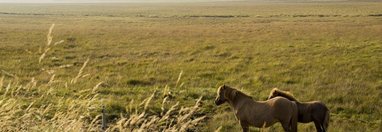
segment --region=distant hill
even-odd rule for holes
[[[137,3],[148,3],[167,2],[218,2],[237,1],[248,1],[257,2],[255,1],[264,2],[330,2],[347,1],[352,2],[350,1],[365,2],[378,2],[376,1],[382,2],[382,0],[0,0],[0,3],[116,3],[125,2],[130,3],[128,2]]]
[[[282,2],[382,2],[382,0],[246,0],[249,1],[267,1]]]

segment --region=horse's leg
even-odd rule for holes
[[[290,122],[287,122],[283,121],[285,122],[280,122],[285,132],[291,132],[291,127]]]
[[[292,119],[290,123],[290,127],[292,132],[297,132],[298,127],[297,124],[298,124],[297,121],[297,117],[293,119]]]
[[[314,112],[313,114],[312,112],[311,120],[314,122],[317,132],[325,132],[326,130],[326,128],[324,127],[326,112],[325,114]]]
[[[292,108],[294,108],[293,113],[291,119],[290,126],[291,124],[291,131],[293,132],[297,132],[298,126],[297,127],[298,122],[297,124],[298,120],[298,107],[296,103],[297,102],[293,102],[294,107]]]
[[[240,124],[243,130],[243,132],[248,132],[249,130],[249,125],[246,123],[242,121],[240,121]]]
[[[314,114],[314,116],[313,116],[316,127],[316,128],[318,127],[320,128],[320,132],[326,132],[328,124],[329,117],[328,113],[329,114],[327,110],[323,113],[318,114]],[[316,125],[316,121],[317,123],[319,126]]]
[[[324,131],[320,122],[316,120],[314,120],[315,127],[317,132],[324,132]]]

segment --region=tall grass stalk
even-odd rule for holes
[[[83,64],[76,77],[71,80],[71,82],[72,84],[77,82],[77,81],[82,75],[84,69],[89,61],[89,58],[87,58],[87,59]]]
[[[46,56],[49,50],[50,51],[52,47],[51,45],[53,40],[53,35],[52,35],[54,27],[55,27],[55,24],[52,24],[48,31],[47,37],[47,41],[44,51],[40,56],[38,62],[41,63],[42,61]],[[64,40],[61,40],[56,42],[52,45],[54,46],[60,44],[64,42]]]

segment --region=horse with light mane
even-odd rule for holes
[[[324,103],[323,103],[319,101],[301,102],[296,99],[292,94],[286,91],[283,91],[276,88],[273,88],[268,98],[268,100],[279,97],[284,97],[292,101],[295,101],[298,107],[298,122],[305,123],[314,122],[317,132],[326,132],[328,128],[329,122],[330,111],[329,110]]]
[[[287,132],[297,132],[297,107],[296,103],[287,99],[283,97],[276,97],[272,99],[265,101],[255,101],[251,97],[236,89],[225,85],[218,87],[215,103],[218,106],[226,102],[232,107],[236,117],[238,119],[241,126],[243,130],[243,132],[247,132],[249,130],[249,126],[254,126],[259,128],[268,127],[278,122],[280,122],[283,128]]]

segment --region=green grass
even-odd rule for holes
[[[126,107],[133,98],[137,103],[149,97],[156,88],[161,89],[168,85],[174,97],[171,102],[179,101],[181,105],[192,106],[200,96],[204,96],[201,114],[207,115],[207,119],[203,121],[199,129],[212,131],[221,126],[223,131],[241,130],[232,112],[227,105],[219,108],[214,106],[215,90],[219,85],[226,84],[241,89],[258,100],[264,100],[273,87],[291,91],[298,99],[303,101],[322,100],[331,110],[330,131],[377,131],[381,129],[382,95],[382,7],[382,3],[374,2],[357,2],[285,3],[225,2],[220,3],[136,4],[108,4],[104,5],[70,4],[61,5],[51,4],[36,4],[32,5],[14,4],[0,4],[0,75],[5,76],[6,82],[13,79],[9,74],[17,76],[21,84],[28,83],[33,76],[42,84],[48,82],[52,75],[46,72],[53,69],[56,80],[68,81],[76,76],[84,61],[89,58],[89,63],[84,69],[83,75],[90,74],[80,79],[80,83],[65,89],[61,83],[54,88],[55,95],[52,99],[41,103],[54,102],[62,97],[75,99],[84,88],[91,88],[100,82],[105,82],[99,87],[100,103],[106,106],[111,118],[118,118],[119,114],[127,112]],[[46,34],[51,23],[56,23],[53,33],[54,41],[65,40],[62,44],[53,46],[40,65],[38,61],[46,43]],[[299,131],[313,131],[313,124],[299,124]],[[175,87],[179,74],[182,70],[181,86]],[[160,102],[154,104],[154,113],[160,111]],[[276,125],[270,129],[281,129],[280,125]],[[24,101],[28,105],[33,99]]]

